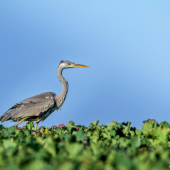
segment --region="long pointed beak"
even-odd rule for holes
[[[74,64],[73,67],[89,67],[89,66],[77,64]]]

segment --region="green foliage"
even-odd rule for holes
[[[0,125],[0,169],[5,170],[28,170],[32,169],[41,170],[55,170],[53,169],[62,170],[115,170],[136,170],[140,169],[147,170],[153,169],[156,170],[160,170],[168,169],[170,165],[170,125],[166,122],[161,122],[160,125],[154,120],[145,121],[141,131],[140,130],[130,126],[130,122],[117,123],[115,120],[106,125],[99,125],[99,121],[96,120],[87,127],[75,124],[72,120],[66,126],[62,124],[59,126],[54,126],[50,128],[44,127],[39,128],[40,134],[35,134],[30,130],[34,129],[34,125],[32,122],[28,122],[25,127],[31,131],[19,130],[15,129],[13,126],[9,128]]]
[[[149,121],[145,121],[143,127],[142,128],[143,130],[141,131],[145,134],[150,131],[152,131],[153,128],[158,126],[157,122],[154,120],[147,120]]]
[[[170,128],[170,124],[168,122],[164,121],[165,122],[161,122],[160,125],[162,127],[166,127]]]

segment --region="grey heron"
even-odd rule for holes
[[[1,123],[2,122],[10,120],[17,122],[18,122],[15,126],[16,129],[24,129],[17,126],[24,121],[36,121],[35,130],[36,132],[38,124],[40,121],[44,121],[50,114],[56,110],[60,109],[64,102],[66,98],[68,90],[68,83],[64,77],[63,78],[62,73],[63,69],[81,67],[88,67],[88,66],[72,63],[74,62],[66,61],[61,61],[58,67],[57,71],[57,75],[59,80],[62,84],[62,89],[61,93],[57,96],[55,93],[51,92],[42,93],[38,95],[28,98],[18,103],[17,103],[11,107],[4,113],[2,115],[0,118]],[[23,130],[27,130],[29,129],[25,129]]]

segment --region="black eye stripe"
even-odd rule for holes
[[[65,63],[69,65],[73,64],[75,64],[71,62],[66,60],[67,61],[61,60],[60,64],[63,63]]]

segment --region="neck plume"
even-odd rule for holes
[[[56,100],[58,109],[61,108],[61,107],[65,100],[67,95],[68,89],[68,83],[64,78],[62,75],[62,72],[63,68],[59,67],[58,66],[57,75],[59,80],[62,84],[62,89],[61,93],[57,96]]]

